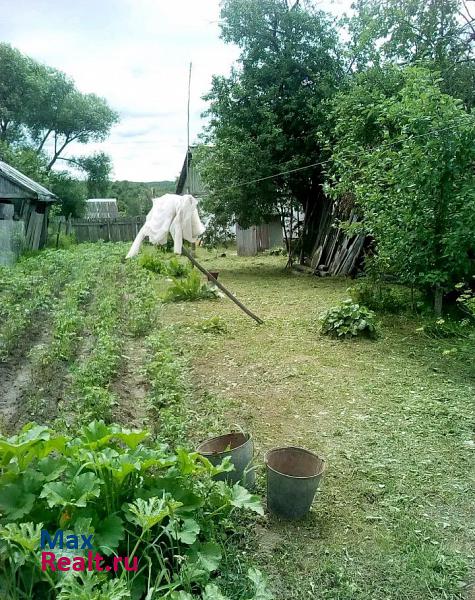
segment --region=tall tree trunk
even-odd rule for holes
[[[443,299],[444,293],[443,288],[439,285],[437,285],[435,289],[434,300],[434,312],[437,317],[441,317],[442,313],[443,303]]]

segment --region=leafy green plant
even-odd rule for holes
[[[219,567],[222,552],[221,545],[226,543],[226,531],[232,527],[232,515],[237,511],[263,512],[259,499],[238,485],[231,486],[213,480],[214,476],[232,468],[228,461],[216,468],[198,453],[178,448],[173,452],[165,445],[150,440],[148,432],[123,429],[114,425],[108,426],[102,421],[94,421],[80,429],[74,437],[57,433],[45,427],[30,424],[14,437],[0,439],[0,590],[2,598],[14,600],[27,597],[36,600],[91,598],[98,600],[128,598],[131,592],[136,599],[156,599],[196,597],[213,598],[210,593],[218,593],[218,587],[209,587],[211,576]],[[93,550],[100,553],[106,565],[112,565],[115,556],[127,556],[130,562],[138,558],[137,571],[129,571],[121,566],[108,574],[106,583],[101,573],[72,579],[57,571],[41,570],[40,549],[40,529],[47,530],[52,535],[59,529],[75,534],[92,535]],[[259,576],[255,573],[256,589],[261,585]],[[81,550],[74,550],[76,556],[85,555]]]
[[[377,332],[374,312],[365,307],[353,302],[350,298],[343,301],[338,305],[329,309],[321,315],[320,320],[322,333],[340,338],[349,338],[359,336],[364,336],[372,338],[376,337]]]
[[[458,306],[471,320],[475,320],[475,293],[468,285],[463,283],[460,283],[455,286],[460,293],[457,299]],[[472,278],[475,279],[475,276]]]
[[[159,254],[156,248],[152,247],[145,247],[141,253],[138,258],[138,264],[143,268],[158,274],[165,274],[167,271],[167,266],[163,259]]]
[[[413,310],[421,309],[424,305],[422,294],[417,290],[413,290],[401,285],[393,285],[384,282],[368,280],[365,277],[362,281],[358,281],[355,285],[348,289],[351,298],[357,303],[361,304],[374,311],[394,314],[398,314]]]
[[[280,247],[275,247],[277,248],[273,248],[268,251],[269,255],[278,256],[287,256],[288,252],[284,248]]]
[[[168,289],[165,298],[166,301],[172,301],[176,302],[183,301],[192,301],[206,299],[217,298],[217,292],[207,284],[203,283],[200,276],[196,270],[192,270],[186,278],[181,280],[173,279],[173,282]]]
[[[178,278],[184,277],[189,275],[190,271],[189,266],[181,261],[177,257],[173,257],[168,260],[166,266],[167,274],[173,277]]]
[[[449,319],[440,318],[438,319],[429,321],[421,327],[416,330],[425,334],[428,338],[437,339],[446,339],[451,338],[468,339],[472,335],[473,330],[467,318],[460,321]]]
[[[204,319],[198,324],[198,328],[205,333],[222,334],[227,333],[228,329],[226,322],[221,316],[215,316],[208,319]]]

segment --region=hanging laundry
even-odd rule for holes
[[[174,251],[177,255],[182,253],[183,239],[191,243],[196,242],[198,236],[205,232],[205,228],[200,219],[197,208],[198,200],[189,194],[181,196],[174,194],[166,194],[152,200],[153,205],[146,218],[146,222],[138,233],[128,253],[127,258],[135,257],[139,252],[143,240],[147,237],[152,244],[166,244],[170,232],[174,241]]]

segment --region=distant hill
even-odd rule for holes
[[[165,181],[147,182],[143,183],[152,190],[154,190],[157,196],[163,195],[165,193],[174,193],[176,189],[176,181],[163,180]]]

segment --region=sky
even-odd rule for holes
[[[87,145],[71,144],[64,156],[84,155],[101,150],[111,155],[114,164],[113,179],[144,181],[173,180],[179,173],[186,153],[187,141],[186,127],[188,72],[190,60],[192,64],[190,123],[190,140],[195,142],[205,123],[201,116],[207,105],[201,98],[210,89],[212,74],[227,74],[238,53],[236,46],[224,44],[219,37],[219,0],[0,0],[0,39],[38,60],[63,71],[73,78],[81,92],[92,92],[105,98],[111,107],[119,113],[121,119],[105,142]],[[350,0],[325,0],[318,4],[338,15],[350,6]]]

